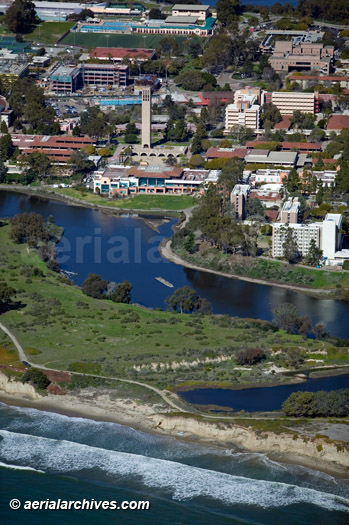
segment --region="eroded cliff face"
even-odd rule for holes
[[[32,399],[39,399],[42,397],[35,390],[33,386],[27,383],[23,383],[12,378],[7,377],[4,373],[0,372],[0,390],[4,391],[5,393],[13,395],[17,395],[25,397]]]
[[[156,426],[170,433],[185,432],[200,436],[202,438],[219,442],[232,443],[248,451],[270,453],[281,453],[307,456],[312,458],[335,463],[345,468],[349,468],[349,450],[347,444],[339,442],[332,442],[324,438],[318,438],[312,439],[301,436],[296,437],[286,433],[278,434],[271,432],[253,430],[252,428],[246,428],[236,425],[202,421],[192,418],[157,416],[152,417],[156,422]]]

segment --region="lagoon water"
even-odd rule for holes
[[[11,407],[0,403],[0,513],[2,525],[24,523],[28,525],[95,524],[176,524],[209,525],[213,524],[308,525],[327,523],[338,525],[347,523],[349,508],[349,481],[341,479],[296,465],[287,465],[270,460],[263,454],[239,452],[233,448],[223,448],[184,442],[181,437],[177,439],[145,433],[120,425],[64,416],[32,409]],[[95,272],[110,280],[121,281],[128,278],[133,284],[133,301],[154,307],[164,307],[164,300],[172,291],[154,278],[160,275],[178,287],[187,284],[211,301],[215,312],[270,319],[272,307],[283,301],[290,301],[315,320],[325,320],[330,330],[338,335],[348,336],[349,308],[339,302],[310,299],[303,295],[270,287],[221,278],[204,272],[187,270],[160,257],[157,247],[162,238],[171,236],[172,219],[161,227],[158,234],[143,221],[131,216],[118,218],[87,208],[77,207],[15,193],[0,191],[0,217],[11,217],[20,212],[36,211],[44,216],[54,215],[57,223],[65,228],[61,256],[69,256],[61,265],[65,270],[76,272],[75,280],[80,285],[89,272]],[[150,511],[35,511],[11,510],[9,504],[10,498],[17,498],[23,502],[29,500],[91,500],[150,500]],[[111,259],[126,253],[120,250],[106,256],[109,248],[128,245],[128,259],[117,263]],[[92,239],[82,248],[80,237],[88,241],[88,235]]]
[[[65,234],[57,249],[61,251],[59,259],[62,269],[78,274],[72,278],[80,286],[89,273],[96,273],[109,280],[119,282],[127,279],[133,284],[132,301],[150,307],[165,307],[165,299],[176,288],[187,285],[196,289],[199,294],[211,301],[213,313],[272,320],[272,309],[282,302],[289,302],[295,305],[303,315],[309,315],[314,322],[324,321],[330,334],[349,338],[349,305],[339,301],[312,298],[289,290],[221,277],[205,272],[184,268],[161,257],[158,251],[158,246],[163,238],[171,237],[173,232],[171,228],[175,221],[171,219],[160,227],[158,233],[152,229],[142,220],[132,215],[117,217],[89,208],[79,207],[13,192],[0,191],[0,217],[12,217],[17,213],[33,211],[42,214],[46,219],[50,215],[54,216],[57,224],[64,227]],[[174,288],[169,288],[155,279],[160,276],[173,284]]]
[[[24,408],[9,407],[0,403],[0,512],[2,525],[25,523],[29,525],[92,524],[184,524],[201,525],[212,524],[309,525],[330,523],[334,525],[344,524],[348,518],[349,506],[349,481],[295,465],[287,465],[273,461],[258,453],[242,453],[233,449],[187,443],[179,439],[147,434],[118,424],[98,422]],[[127,501],[150,500],[151,506],[149,511],[36,511],[10,510],[9,503],[10,498],[17,498],[23,503],[29,500],[81,500],[86,499]]]

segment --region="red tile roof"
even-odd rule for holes
[[[205,157],[208,158],[214,159],[215,158],[235,158],[233,157],[244,159],[248,150],[245,148],[236,148],[235,150],[227,149],[222,149],[211,147],[206,152]]]
[[[101,58],[110,58],[118,59],[122,60],[122,59],[127,57],[132,58],[142,58],[142,56],[147,57],[144,59],[149,59],[153,57],[155,53],[155,49],[145,49],[137,48],[139,49],[131,48],[112,48],[98,47],[90,53],[90,57]]]
[[[291,80],[306,80],[327,81],[341,81],[341,80],[349,82],[349,77],[347,76],[319,76],[303,75],[305,76],[290,75],[289,78]]]
[[[328,121],[327,130],[336,130],[349,129],[349,115],[332,115]]]
[[[321,151],[321,143],[313,143],[293,142],[284,142],[280,143],[281,146],[281,150],[284,150],[296,148],[301,150],[308,151]],[[268,141],[258,140],[254,141],[248,141],[246,142],[246,146],[248,149],[252,149],[256,147],[256,146],[260,144],[264,144],[268,143]]]
[[[291,125],[291,122],[290,117],[284,115],[283,117],[282,115],[282,120],[278,123],[274,125],[274,129],[289,129]]]
[[[338,159],[322,159],[325,165],[326,164],[336,164],[338,161]],[[313,158],[312,161],[313,164],[317,164],[319,160],[318,158]]]
[[[278,210],[265,210],[264,215],[267,221],[270,222],[275,222],[277,219],[279,212]]]

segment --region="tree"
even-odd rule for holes
[[[2,161],[7,161],[12,155],[14,151],[14,148],[11,136],[9,133],[6,134],[0,137],[0,157]]]
[[[35,368],[30,368],[23,374],[22,379],[23,382],[28,382],[38,388],[42,390],[45,390],[50,383],[50,381],[47,377],[42,371],[42,370]]]
[[[88,155],[85,151],[81,150],[77,150],[72,153],[72,154],[70,158],[70,162],[73,168],[75,174],[84,174],[89,172],[92,171],[95,167],[94,163],[90,160],[89,161]]]
[[[238,365],[253,365],[258,363],[264,359],[266,358],[264,350],[260,349],[252,348],[248,348],[246,349],[240,350],[235,354],[235,358]]]
[[[41,178],[46,176],[48,171],[51,166],[51,162],[49,158],[45,153],[39,151],[35,151],[27,155],[22,160],[28,165],[30,169],[36,177],[40,177]]]
[[[251,198],[253,199],[248,199],[246,207],[246,212],[248,217],[264,218],[265,212],[264,208],[261,202],[256,198]]]
[[[8,310],[12,303],[12,296],[15,295],[16,291],[12,287],[8,286],[5,282],[1,281],[0,284],[0,313],[2,313],[7,310]]]
[[[313,332],[315,339],[320,339],[318,340],[324,339],[329,335],[327,331],[326,330],[326,326],[323,322],[319,322],[315,324],[313,328]]]
[[[166,17],[166,16],[162,14],[161,9],[157,8],[151,8],[148,15],[150,20],[163,19],[167,18]]]
[[[110,296],[113,302],[129,304],[131,301],[131,296],[132,284],[126,280],[122,283],[118,283],[114,291]]]
[[[187,45],[188,53],[191,57],[192,58],[196,58],[201,54],[202,50],[202,46],[201,39],[196,37],[194,37],[189,40]]]
[[[7,170],[8,171],[2,160],[0,158],[0,184],[4,182],[5,182],[7,174]]]
[[[292,168],[289,172],[287,177],[283,181],[283,185],[286,190],[290,193],[292,193],[296,192],[300,189],[301,183],[299,175],[296,169]]]
[[[272,310],[273,318],[273,323],[280,329],[282,329],[289,333],[297,333],[298,325],[298,320],[299,316],[297,308],[293,305],[289,303],[282,303]]]
[[[308,253],[305,258],[305,262],[310,265],[315,267],[318,263],[322,255],[322,250],[317,247],[315,239],[311,239],[309,246],[309,250]]]
[[[281,121],[282,119],[280,111],[274,104],[270,103],[265,103],[262,107],[262,118],[264,125],[267,121],[268,122],[272,125],[274,125]]]
[[[295,263],[299,259],[300,255],[297,242],[294,237],[293,229],[288,226],[285,233],[283,244],[283,249],[284,257],[290,264]]]
[[[200,310],[200,304],[201,300],[199,296],[195,290],[187,286],[182,287],[184,288],[179,288],[174,292],[172,296],[167,297],[165,301],[168,305],[174,312],[179,310],[181,314],[187,312],[191,313],[196,310]]]
[[[34,3],[29,0],[14,0],[14,1],[7,10],[5,17],[5,22],[9,29],[14,33],[24,33],[28,32],[37,21],[35,7]]]
[[[220,23],[224,26],[226,26],[237,20],[237,16],[241,14],[242,10],[240,0],[218,0],[216,6],[217,14],[217,18]]]
[[[81,286],[83,293],[89,296],[93,297],[97,299],[102,299],[107,288],[109,281],[102,279],[98,274],[90,273]]]
[[[287,416],[296,417],[314,417],[316,413],[316,405],[315,394],[311,392],[293,392],[284,402],[282,405],[283,410]]]
[[[0,132],[4,134],[8,134],[8,128],[6,123],[3,119],[3,121],[1,121],[0,130]]]
[[[13,241],[17,243],[23,243],[27,242],[34,247],[39,242],[47,242],[50,238],[48,231],[44,223],[44,218],[40,215],[32,212],[30,213],[26,213],[18,214],[10,220],[10,236]]]
[[[191,156],[189,163],[189,167],[195,169],[202,168],[204,164],[204,159],[201,155],[197,154]]]

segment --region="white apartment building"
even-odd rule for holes
[[[284,257],[284,252],[283,245],[288,227],[292,229],[294,238],[296,240],[300,254],[304,256],[308,254],[311,240],[315,238],[316,246],[320,248],[320,239],[321,223],[303,224],[294,224],[276,223],[272,225],[273,229],[272,244],[272,257],[279,258]]]
[[[282,115],[293,115],[294,111],[298,110],[304,113],[314,113],[315,109],[315,93],[282,92],[272,92],[271,99],[271,103],[277,107]]]
[[[348,250],[340,250],[342,240],[342,236],[340,232],[342,221],[342,215],[328,213],[323,222],[307,224],[293,224],[277,223],[273,224],[272,249],[272,257],[284,257],[283,245],[287,229],[292,228],[294,239],[296,240],[300,254],[305,257],[308,254],[311,240],[314,239],[317,247],[322,250],[325,264],[330,265],[336,264],[343,261],[346,257],[344,252],[349,252]]]
[[[260,127],[260,98],[258,94],[253,92],[258,90],[247,89],[236,91],[234,98],[234,103],[226,105],[225,118],[225,128],[224,133],[229,134],[234,126],[243,126],[252,129],[257,132]]]
[[[282,184],[284,178],[287,178],[289,172],[288,170],[272,169],[258,169],[255,174],[255,183],[265,184],[266,183],[278,184]]]

